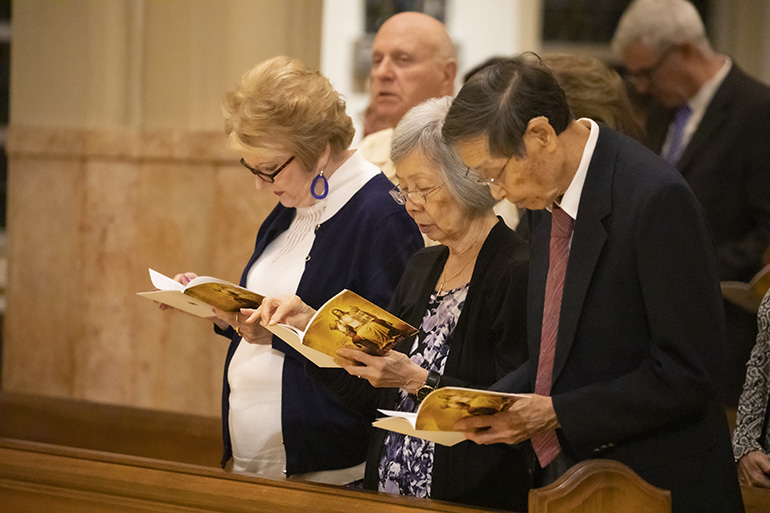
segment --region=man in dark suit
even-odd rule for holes
[[[763,266],[763,257],[770,239],[770,88],[751,78],[726,56],[713,51],[706,36],[703,23],[695,7],[685,0],[635,0],[620,19],[613,41],[613,49],[622,59],[631,83],[639,94],[652,96],[647,113],[647,145],[679,169],[704,209],[715,241],[720,279],[748,282]],[[747,312],[730,303],[725,303],[727,344],[719,381],[721,397],[727,405],[736,406],[745,373],[745,365],[756,336],[756,312]]]
[[[494,386],[499,391],[534,393],[514,403],[509,410],[493,415],[465,419],[456,425],[477,443],[519,443],[531,439],[534,450],[533,476],[538,486],[551,482],[577,461],[597,457],[621,460],[651,484],[672,491],[673,512],[736,512],[743,508],[724,410],[717,400],[713,379],[724,339],[723,313],[714,250],[702,210],[679,172],[635,141],[589,119],[572,120],[563,90],[541,63],[519,56],[486,68],[465,84],[449,110],[442,134],[456,147],[465,164],[486,179],[494,195],[529,209],[531,252],[528,303],[529,360]],[[561,234],[562,243],[555,231],[574,222],[574,229]]]

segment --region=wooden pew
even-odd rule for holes
[[[205,417],[102,404],[76,400],[3,393],[0,397],[0,438],[17,439],[15,443],[40,442],[51,445],[38,445],[33,454],[40,458],[40,447],[61,446],[52,451],[61,457],[60,451],[67,451],[66,447],[84,449],[90,456],[94,450],[111,453],[110,458],[119,458],[123,455],[152,459],[156,465],[168,465],[187,464],[217,472],[217,479],[251,479],[241,475],[220,471],[218,467],[221,447],[220,423],[218,418]],[[747,513],[770,513],[770,490],[742,487],[742,491]],[[530,513],[539,512],[546,488],[531,491],[537,496],[530,506]],[[10,492],[0,485],[0,504],[4,504],[3,495]],[[0,456],[1,473],[6,471],[4,459]],[[267,488],[272,490],[276,482],[264,481],[272,486]],[[483,511],[460,508],[456,511]],[[339,489],[332,487],[330,493],[336,493]],[[294,487],[299,483],[284,483]],[[347,493],[361,493],[342,490]]]
[[[741,490],[746,513],[766,513],[770,512],[770,489],[761,488],[746,486],[741,486]]]
[[[604,459],[596,459],[583,461],[575,465],[552,484],[538,489],[531,490],[529,496],[529,513],[602,513],[606,512],[621,513],[671,513],[671,492],[653,486],[645,481],[628,467],[620,462]]]
[[[82,513],[197,512],[334,513],[354,511],[370,513],[416,513],[420,512],[473,513],[488,511],[431,500],[403,497],[318,484],[271,480],[233,473],[219,469],[107,453],[18,440],[0,439],[0,502],[4,513],[39,511],[54,513]]]

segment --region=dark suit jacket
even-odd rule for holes
[[[464,305],[456,326],[447,341],[450,347],[440,386],[488,387],[527,359],[526,339],[527,245],[500,220],[488,236],[478,256]],[[519,511],[526,510],[526,500],[530,482],[528,470],[517,448],[503,444],[482,446],[466,441],[452,447],[435,445],[431,498]],[[421,250],[411,259],[393,297],[389,310],[414,326],[420,326],[430,298],[448,255],[446,246],[432,246]],[[367,415],[375,415],[375,408],[391,409],[395,408],[398,389],[374,388],[366,381],[347,375],[343,377],[315,367],[307,369],[328,385],[345,404]],[[364,487],[377,490],[378,486],[378,465],[387,431],[375,429],[369,446]],[[408,353],[412,343],[410,339],[397,349]]]
[[[734,64],[718,89],[677,165],[704,209],[713,234],[717,250],[720,279],[747,281],[761,268],[760,259],[770,239],[770,88],[748,76]],[[674,112],[657,106],[651,108],[647,120],[648,147],[660,154]]]
[[[564,453],[574,461],[603,456],[624,462],[652,484],[672,491],[674,512],[742,512],[742,502],[723,408],[716,401],[713,377],[724,338],[722,306],[712,242],[701,209],[682,177],[660,158],[630,139],[601,125],[598,141],[588,170],[577,215],[567,270],[554,364],[552,392],[554,408],[562,428],[558,432]],[[529,363],[497,383],[493,388],[515,392],[534,391],[548,263],[551,214],[544,210],[531,213],[531,247],[528,318]]]

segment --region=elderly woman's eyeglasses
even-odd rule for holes
[[[267,173],[254,168],[247,164],[242,157],[239,162],[253,174],[257,176],[264,181],[268,183],[274,183],[275,177],[293,161],[294,157],[295,156],[291,156],[287,161],[280,166],[274,171]]]
[[[445,182],[433,188],[410,191],[403,189],[399,186],[397,186],[390,190],[390,194],[396,202],[401,205],[405,204],[407,199],[417,206],[422,206],[426,204],[428,195],[444,186]]]

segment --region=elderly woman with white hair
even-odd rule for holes
[[[421,330],[419,335],[380,357],[349,349],[339,349],[337,360],[350,374],[336,374],[308,366],[309,371],[328,385],[345,404],[374,417],[376,408],[414,412],[426,391],[443,386],[487,387],[527,359],[525,315],[528,256],[528,246],[493,213],[494,201],[486,184],[462,164],[452,149],[442,142],[441,129],[452,99],[448,97],[426,101],[407,112],[394,131],[391,154],[399,184],[391,193],[398,204],[404,204],[423,234],[441,244],[422,249],[409,261],[388,310]],[[396,433],[376,429],[369,446],[364,484],[365,488],[406,495],[454,501],[495,508],[525,510],[529,476],[518,448],[508,445],[482,446],[466,442],[447,447]],[[297,296],[267,299],[253,316],[268,325],[289,319],[301,328],[314,313]]]

